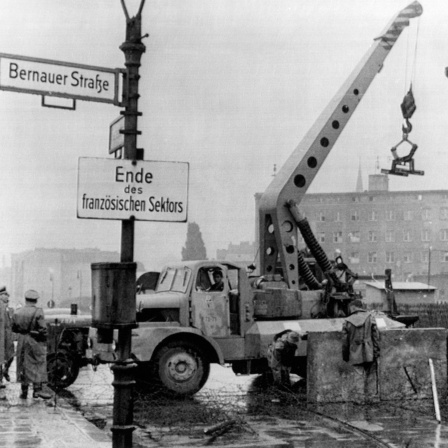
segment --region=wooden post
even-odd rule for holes
[[[431,375],[432,388],[434,405],[436,418],[436,419],[440,425],[441,422],[441,418],[439,405],[437,389],[433,361],[430,357],[429,362],[429,363]]]

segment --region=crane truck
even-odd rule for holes
[[[373,44],[270,184],[258,203],[258,235],[260,259],[260,275],[250,276],[246,269],[227,261],[188,261],[169,264],[160,271],[154,291],[141,289],[136,296],[138,326],[132,330],[132,355],[138,366],[138,381],[158,384],[168,391],[178,395],[192,395],[202,388],[209,375],[211,363],[229,364],[236,374],[262,373],[268,369],[267,350],[274,336],[288,329],[296,331],[303,339],[299,347],[293,372],[306,377],[306,335],[315,331],[339,331],[342,327],[343,317],[347,314],[348,304],[356,295],[350,280],[343,283],[335,272],[342,264],[336,265],[329,260],[314,237],[307,221],[300,213],[300,202],[377,73],[399,37],[412,19],[422,14],[422,7],[416,0],[395,15]],[[297,237],[299,230],[323,275],[319,278],[297,246]],[[113,362],[113,352],[104,348],[103,344],[94,344],[95,356],[98,362]],[[212,273],[218,269],[222,272],[224,285],[221,291],[209,290],[213,282]],[[388,327],[405,326],[385,316],[384,321]],[[351,271],[345,268],[346,277],[353,279]]]

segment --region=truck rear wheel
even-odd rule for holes
[[[164,389],[173,394],[184,396],[193,395],[201,389],[207,380],[210,372],[210,365],[201,349],[188,342],[173,341],[162,347],[155,355],[154,361],[157,381],[162,385]]]

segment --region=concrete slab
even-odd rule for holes
[[[380,400],[415,399],[432,398],[432,386],[429,359],[433,359],[437,387],[439,396],[446,396],[447,386],[447,330],[440,328],[430,328],[424,329],[413,328],[401,330],[390,330],[381,333],[381,355],[379,365],[380,387]]]
[[[389,329],[381,331],[381,356],[378,363],[366,374],[360,368],[352,366],[342,360],[342,332],[308,333],[307,398],[309,402],[365,402],[366,398],[370,401],[432,398],[432,391],[430,371],[428,359],[433,359],[439,396],[445,396],[447,389],[447,329],[407,329]]]

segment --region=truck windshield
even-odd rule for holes
[[[185,293],[187,289],[191,276],[191,269],[184,267],[186,268],[168,268],[163,271],[160,277],[159,282],[156,289],[156,292],[172,291],[177,292]]]

